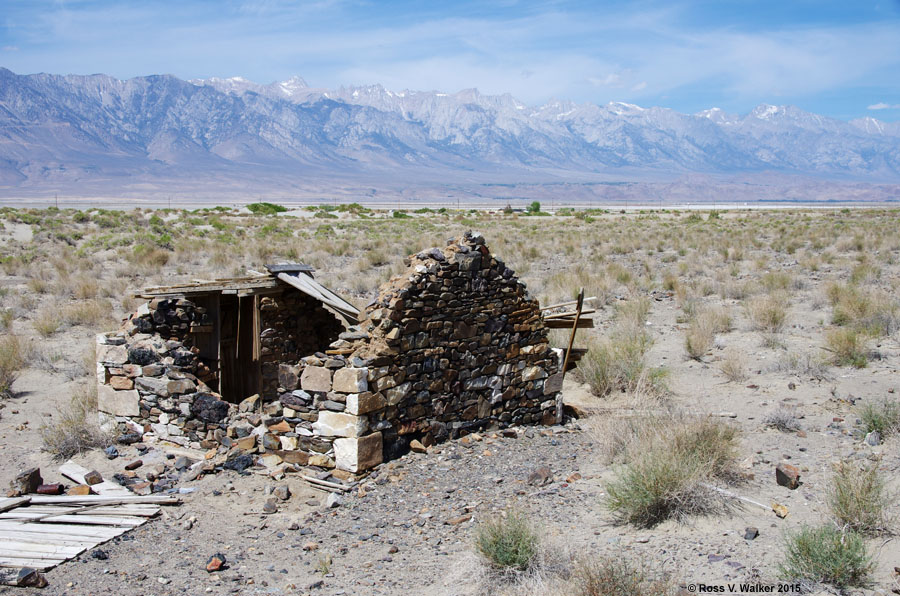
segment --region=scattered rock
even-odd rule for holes
[[[211,394],[205,393],[198,393],[191,405],[191,413],[200,420],[207,423],[218,423],[225,419],[228,413],[228,404]]]
[[[303,545],[302,550],[307,551],[313,551],[318,549],[319,547],[318,543],[312,541],[308,541],[310,542],[307,542]]]
[[[270,498],[266,500],[263,506],[263,513],[267,514],[271,514],[276,513],[278,509],[276,504],[274,498]]]
[[[85,496],[91,494],[91,487],[87,485],[75,485],[67,490],[66,494],[72,496]]]
[[[325,504],[326,508],[336,508],[341,506],[343,502],[342,497],[336,493],[329,493]]]
[[[472,518],[471,514],[467,514],[461,516],[450,519],[445,521],[445,524],[453,526],[459,525],[468,521]]]
[[[776,468],[776,478],[777,484],[781,485],[793,490],[799,487],[800,483],[800,470],[795,466],[785,463],[780,463]]]
[[[119,453],[116,447],[111,445],[105,448],[104,452],[108,460],[113,460],[119,457]]]
[[[124,466],[125,470],[133,471],[142,466],[143,464],[142,460],[138,459],[130,462]]]
[[[92,486],[103,482],[103,478],[101,474],[95,470],[89,472],[84,476],[84,480],[85,484]]]
[[[211,573],[216,572],[226,568],[227,559],[224,554],[220,553],[214,553],[208,560],[206,566],[206,572]]]
[[[542,466],[537,468],[530,473],[527,479],[527,484],[534,486],[543,486],[549,484],[552,480],[553,477],[551,469],[547,466]]]
[[[865,436],[865,444],[872,446],[877,446],[881,444],[882,439],[881,434],[877,431],[872,431]]]
[[[748,527],[745,529],[744,538],[746,540],[751,541],[757,538],[759,534],[758,528],[753,527]]]
[[[787,517],[789,512],[786,506],[777,503],[773,503],[772,508],[778,518],[783,518]]]
[[[415,439],[410,442],[409,446],[411,451],[418,453],[426,453],[427,449],[419,440]]]
[[[248,454],[241,454],[229,458],[223,465],[223,468],[233,470],[240,473],[245,471],[249,467],[253,466],[253,457]]]
[[[11,482],[8,496],[19,496],[36,492],[39,486],[44,483],[39,468],[30,468],[18,474],[15,479]]]
[[[286,485],[279,485],[274,489],[272,494],[277,498],[282,501],[286,501],[290,498],[291,494],[289,487]]]
[[[91,551],[91,556],[96,559],[101,560],[106,560],[110,557],[106,551],[98,549],[94,549],[96,550]]]

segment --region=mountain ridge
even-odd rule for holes
[[[122,80],[106,75],[18,75],[0,66],[0,192],[6,195],[83,187],[101,195],[118,181],[127,186],[139,181],[152,189],[179,188],[179,180],[227,182],[228,190],[243,186],[263,190],[338,180],[396,188],[398,177],[420,186],[438,178],[440,187],[492,183],[584,183],[625,180],[637,183],[684,179],[696,174],[714,180],[759,176],[852,185],[892,185],[900,182],[900,124],[868,118],[842,121],[788,106],[759,105],[746,115],[728,114],[714,107],[691,115],[669,109],[616,102],[601,105],[553,99],[542,106],[527,106],[510,95],[486,95],[473,88],[451,93],[432,91],[390,91],[379,85],[328,89],[312,87],[300,77],[262,85],[242,78],[183,80],[171,75],[153,75]]]

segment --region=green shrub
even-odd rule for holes
[[[664,368],[651,368],[646,361],[646,354],[652,344],[652,339],[643,327],[627,321],[620,321],[615,324],[606,338],[589,340],[586,353],[578,364],[578,375],[591,389],[597,396],[605,396],[617,390],[631,392],[641,388],[650,393],[661,395],[667,391],[666,380],[669,372]]]
[[[679,422],[671,419],[665,424],[651,419],[644,427],[633,427],[634,437],[624,440],[622,447],[625,464],[605,486],[607,495],[606,507],[623,521],[645,527],[653,526],[669,518],[681,518],[692,514],[707,513],[716,509],[721,502],[716,493],[704,485],[713,480],[732,481],[738,477],[735,465],[737,429],[721,422],[706,419],[694,422]]]
[[[476,549],[490,566],[496,570],[503,571],[525,571],[532,565],[538,553],[539,537],[534,527],[523,514],[512,512],[504,517],[499,517],[485,522],[478,527],[475,540]]]
[[[868,362],[868,351],[866,339],[862,333],[854,328],[847,327],[828,330],[825,338],[826,348],[831,354],[831,363],[836,366],[851,366],[855,368],[865,368]]]
[[[874,566],[864,540],[859,534],[851,530],[841,530],[829,524],[818,528],[805,526],[787,536],[785,543],[785,553],[783,562],[779,566],[781,577],[789,581],[801,581],[811,584],[827,583],[840,588],[849,586],[858,587],[866,584]]]
[[[859,415],[864,433],[868,433],[877,431],[883,438],[895,433],[900,432],[900,401],[889,399],[885,399],[874,403],[866,403],[859,410]]]
[[[21,342],[17,336],[12,334],[8,334],[0,337],[0,398],[5,397],[10,397],[12,394],[12,385],[24,363],[24,350]]]
[[[886,512],[892,501],[877,465],[861,466],[854,465],[849,462],[841,462],[836,471],[829,489],[828,501],[829,507],[837,523],[859,532],[870,534],[884,532],[888,525]]]
[[[258,202],[256,203],[248,204],[247,209],[252,213],[258,215],[272,215],[287,211],[287,208],[283,206],[266,202]]]

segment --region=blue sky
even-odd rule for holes
[[[317,88],[379,83],[390,89],[455,91],[473,86],[489,94],[510,93],[531,106],[556,98],[595,103],[620,101],[668,107],[688,113],[714,106],[744,114],[760,103],[785,104],[844,119],[870,115],[886,121],[900,121],[900,0],[856,1],[805,0],[581,2],[577,1],[381,2],[358,0],[0,0],[0,65],[19,73],[108,74],[121,78],[168,72],[184,79],[239,76],[265,84],[298,75]]]

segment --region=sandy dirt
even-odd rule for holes
[[[559,550],[630,558],[682,584],[777,580],[786,533],[805,524],[822,524],[828,517],[826,498],[835,463],[842,460],[879,463],[892,491],[900,491],[900,438],[895,436],[876,446],[867,445],[856,430],[859,406],[900,393],[900,348],[896,333],[873,344],[878,356],[861,369],[833,366],[817,378],[784,364],[787,355],[819,354],[827,316],[820,298],[829,271],[807,274],[792,261],[779,264],[805,281],[790,299],[790,324],[777,347],[767,346],[752,328],[740,300],[719,300],[732,311],[733,325],[699,361],[685,358],[683,312],[675,296],[657,293],[646,325],[655,341],[649,355],[650,364],[668,366],[670,395],[654,406],[724,420],[740,428],[740,466],[749,479],[727,490],[763,504],[764,508],[729,499],[728,513],[665,522],[647,530],[618,523],[604,507],[604,484],[616,471],[603,461],[597,419],[631,415],[637,407],[620,393],[601,400],[573,378],[566,379],[566,401],[596,418],[569,419],[564,426],[517,428],[515,438],[489,432],[446,443],[377,467],[333,508],[325,507],[327,494],[292,476],[278,482],[259,473],[224,472],[177,484],[182,502],[136,530],[99,547],[104,559],[90,551],[46,573],[49,585],[45,590],[0,588],[0,593],[69,595],[284,594],[396,594],[471,595],[485,593],[472,543],[477,524],[513,507],[540,524],[546,542]],[[5,486],[22,468],[40,467],[46,482],[71,482],[58,475],[59,461],[42,449],[41,426],[52,422],[87,373],[82,356],[97,330],[76,324],[45,338],[31,331],[32,315],[20,309],[12,328],[44,356],[24,369],[13,385],[14,396],[0,401],[0,481]],[[894,568],[900,565],[900,542],[890,533],[868,541],[876,562],[872,585],[851,593],[888,594],[899,586]],[[140,455],[133,446],[119,446],[120,458],[109,460],[98,450],[75,456],[73,460],[110,478],[139,456],[145,463],[140,470],[171,462],[161,444]],[[764,425],[765,415],[784,405],[795,409],[803,433],[782,432]],[[717,368],[730,348],[743,354],[749,376],[742,382],[729,382]],[[31,226],[6,221],[0,243],[24,246],[33,241]],[[781,461],[800,467],[802,485],[794,491],[776,484],[774,468]],[[288,485],[292,496],[272,514],[261,513],[269,492],[278,485]],[[0,278],[0,286],[27,295],[27,276],[8,274]],[[599,335],[610,327],[614,308],[603,305],[595,316]],[[227,569],[207,574],[206,559],[218,551],[227,556]],[[528,279],[550,277],[558,264],[544,263],[531,266]],[[528,484],[529,475],[544,465],[553,473],[546,485]],[[787,518],[778,518],[770,508],[777,503],[789,509]],[[883,279],[897,279],[897,264],[884,267]],[[743,538],[748,526],[760,531],[755,541]],[[103,275],[114,276],[114,265],[108,265]],[[125,313],[116,303],[115,316]]]

